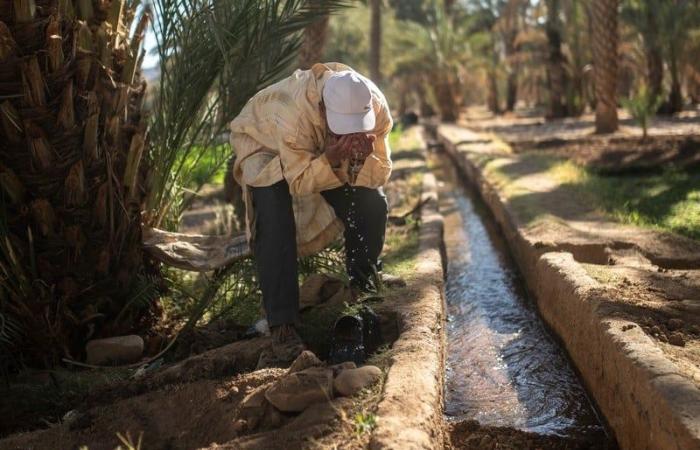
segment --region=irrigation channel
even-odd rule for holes
[[[535,304],[529,297],[505,243],[485,206],[457,175],[454,165],[447,155],[443,154],[433,158],[440,186],[440,209],[445,218],[445,242],[448,262],[446,293],[448,311],[445,414],[450,421],[475,420],[482,425],[514,428],[539,434],[560,436],[572,441],[576,448],[611,448],[611,440],[564,350],[546,327],[539,315]]]

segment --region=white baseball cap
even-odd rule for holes
[[[327,123],[332,132],[339,135],[372,131],[375,126],[375,115],[372,105],[372,96],[368,80],[354,72],[345,70],[332,74],[325,83],[323,90],[323,98],[326,110]]]

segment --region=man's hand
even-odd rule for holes
[[[337,138],[331,138],[328,145],[326,147],[324,153],[331,166],[336,167],[340,165],[342,161],[349,158],[351,147],[351,135],[343,135]]]
[[[352,134],[353,144],[356,154],[353,156],[362,161],[364,161],[374,150],[374,143],[377,136],[363,133]]]

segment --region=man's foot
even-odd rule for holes
[[[285,367],[295,360],[306,348],[296,330],[294,326],[290,324],[283,325],[271,328],[271,346],[263,351],[258,362],[257,368],[276,367]]]
[[[288,361],[292,361],[302,353],[306,348],[301,338],[292,324],[286,324],[271,328],[272,346],[272,350],[275,357],[281,360]]]

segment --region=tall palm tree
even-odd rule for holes
[[[33,0],[14,0],[11,7],[0,9],[0,103],[0,176],[2,187],[2,213],[0,264],[0,314],[24,331],[24,345],[31,348],[29,363],[52,364],[60,351],[71,354],[107,317],[126,319],[144,305],[131,301],[144,286],[144,277],[157,276],[157,270],[142,256],[140,217],[151,162],[145,153],[146,123],[141,111],[145,90],[139,71],[142,39],[148,22],[148,12],[137,13],[135,0],[117,0],[96,4],[90,1],[50,0],[39,5]],[[123,324],[112,322],[114,329]]]
[[[327,42],[329,19],[329,15],[323,15],[316,21],[305,28],[303,42],[299,55],[299,66],[303,69],[308,69],[314,64],[322,61],[323,57],[323,53]],[[312,3],[316,5],[321,5],[323,0],[313,0]]]
[[[617,102],[618,50],[618,0],[592,0],[592,43],[596,99],[596,133],[612,133],[618,129]]]
[[[371,15],[370,34],[369,70],[370,76],[371,79],[378,83],[381,81],[381,58],[382,36],[382,25],[381,21],[382,11],[382,0],[370,0]]]
[[[209,148],[228,148],[216,144],[223,129],[255,91],[280,78],[296,57],[300,31],[318,18],[348,3],[343,0],[325,0],[322,6],[307,4],[307,0],[151,0],[161,76],[149,115],[142,114],[145,86],[139,74],[143,53],[140,45],[149,20],[148,9],[138,8],[141,0],[113,0],[98,3],[91,0],[42,0],[40,8],[33,0],[17,0],[0,5],[0,359],[10,352],[32,365],[53,365],[62,355],[76,359],[89,337],[129,332],[146,326],[162,284],[157,267],[141,250],[141,225],[165,226],[178,218],[188,174]]]
[[[623,3],[623,8],[621,14],[621,18],[637,30],[641,36],[643,41],[643,48],[646,61],[646,83],[653,99],[662,96],[664,70],[663,53],[660,23],[659,19],[660,11],[660,0],[640,0],[638,1],[627,1]]]
[[[547,0],[547,21],[545,26],[548,44],[547,75],[549,98],[548,117],[553,118],[559,118],[567,116],[566,96],[569,77],[566,68],[566,59],[562,51],[563,27],[561,20],[561,4],[560,0]]]

